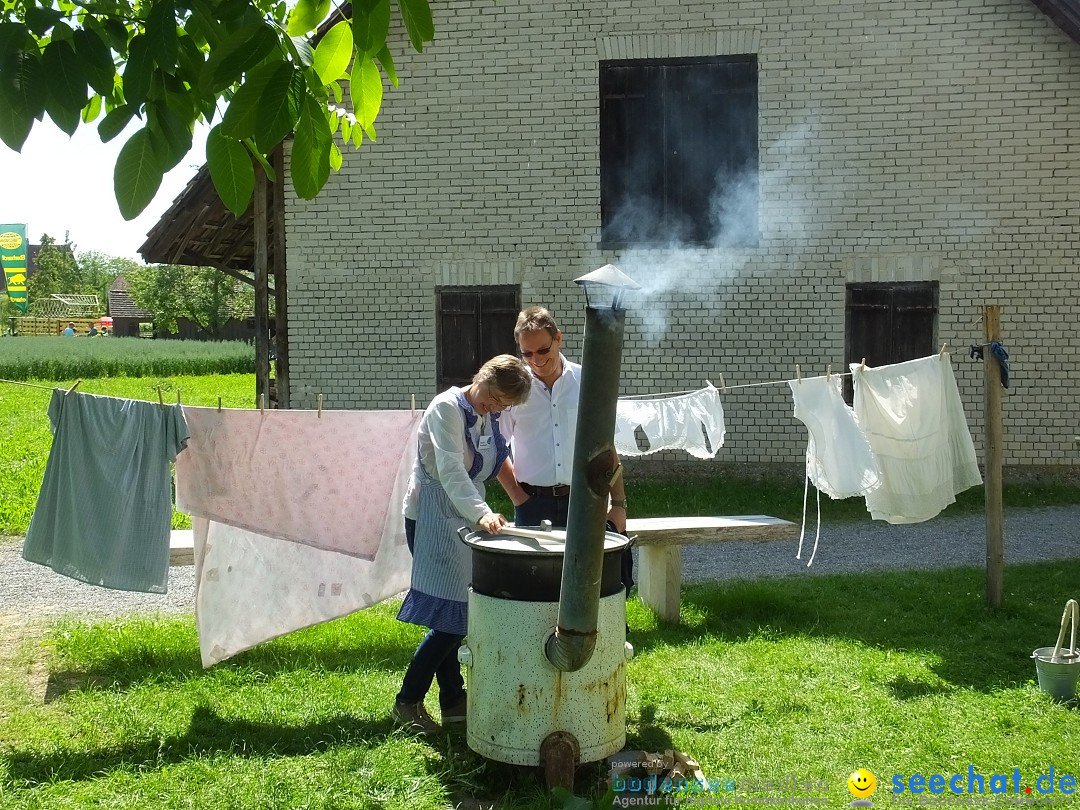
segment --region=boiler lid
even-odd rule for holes
[[[475,549],[499,553],[518,554],[545,554],[562,555],[565,550],[566,531],[561,529],[551,530],[531,529],[508,526],[496,535],[485,532],[471,532],[463,538],[468,545]],[[629,538],[616,533],[604,532],[604,552],[623,548],[630,542]]]

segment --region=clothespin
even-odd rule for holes
[[[177,405],[181,405],[182,404],[181,399],[181,390],[178,386],[177,391]]]
[[[724,380],[724,376],[722,373],[719,375],[720,383],[720,393],[726,393],[726,385]]]
[[[860,371],[864,371],[866,370],[866,366],[865,357],[863,357],[861,361]]]
[[[264,414],[265,410],[265,394],[259,394],[259,404],[260,414]]]
[[[796,367],[796,377],[797,381],[801,384],[801,369],[799,364],[797,364]]]
[[[222,398],[220,395],[218,398],[218,405],[217,409],[220,413],[222,409]]]
[[[939,352],[939,356],[943,357],[945,353],[947,345],[947,342],[943,342],[941,348]]]
[[[159,404],[163,406],[164,404],[162,390],[160,385],[155,386],[158,396]]]
[[[78,387],[81,382],[81,378],[76,380],[70,388],[66,390],[64,396],[66,396],[74,391]]]
[[[322,408],[323,400],[323,394],[317,394],[317,417],[321,419]]]
[[[410,394],[411,400],[411,413],[415,413],[416,405],[416,401],[415,394]]]
[[[827,371],[826,378],[827,376],[827,381],[831,381],[831,364],[827,364]]]

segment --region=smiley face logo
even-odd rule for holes
[[[863,768],[860,768],[852,773],[847,782],[847,786],[851,794],[858,799],[866,799],[874,793],[876,789],[876,779],[873,773]]]

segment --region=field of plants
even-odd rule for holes
[[[94,338],[80,337],[70,338],[49,336],[6,338],[0,339],[0,379],[15,381],[81,379],[108,377],[139,377],[218,374],[241,374],[254,372],[254,352],[251,346],[241,341],[213,342],[203,341],[151,340],[135,338],[98,337]]]

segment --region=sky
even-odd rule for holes
[[[113,170],[119,150],[137,128],[134,124],[107,144],[101,143],[94,124],[82,124],[71,139],[47,119],[36,122],[21,152],[14,152],[0,141],[0,224],[26,224],[28,241],[38,244],[44,233],[63,243],[68,234],[77,254],[92,251],[142,261],[137,251],[147,234],[195,174],[204,161],[205,130],[197,129],[191,152],[165,176],[155,198],[140,217],[125,222],[119,211],[113,191]]]

